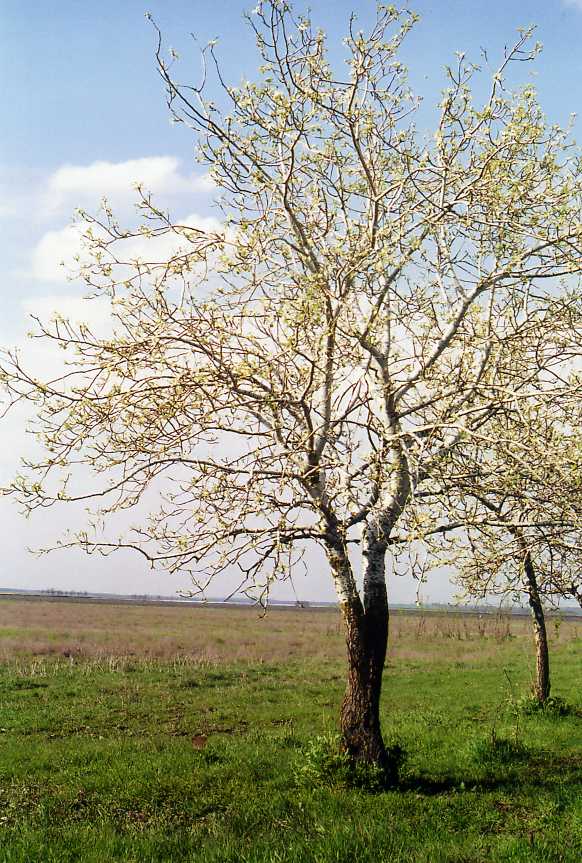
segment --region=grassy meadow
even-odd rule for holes
[[[333,741],[344,684],[344,649],[340,622],[336,611],[274,610],[261,619],[252,609],[203,609],[0,599],[0,863],[205,861],[220,863],[409,861],[471,863],[505,861],[578,863],[582,856],[582,621],[551,621],[553,692],[571,705],[569,712],[528,713],[517,709],[531,679],[531,639],[528,619],[399,613],[392,617],[390,654],[384,678],[383,719],[386,739],[407,750],[399,789],[379,792],[347,785],[333,759]]]

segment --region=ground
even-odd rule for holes
[[[427,613],[394,615],[382,710],[386,738],[407,750],[400,788],[379,792],[348,786],[333,759],[333,743],[344,679],[342,629],[335,611],[273,611],[262,619],[252,610],[191,609],[1,600],[0,611],[0,863],[69,863],[208,861],[212,863],[270,863],[276,861],[425,863],[506,861],[578,863],[582,856],[582,776],[581,621],[552,621],[553,692],[571,706],[569,712],[526,713],[519,707],[531,681],[532,659],[528,621],[502,615],[484,618]]]

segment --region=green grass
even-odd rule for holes
[[[517,694],[526,690],[530,671],[526,658],[509,644],[480,662],[401,662],[386,669],[383,707],[386,738],[400,742],[408,751],[400,789],[375,794],[332,783],[314,788],[296,779],[314,736],[334,731],[343,688],[343,667],[337,660],[245,665],[198,664],[192,661],[98,660],[20,660],[0,667],[0,859],[1,863],[200,861],[264,863],[275,861],[346,861],[411,861],[473,863],[504,861],[579,863],[582,856],[582,721],[579,711],[562,716],[540,714],[523,715],[512,707],[508,680]],[[557,648],[554,659],[554,691],[575,705],[580,690],[578,639]]]

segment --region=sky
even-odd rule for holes
[[[78,205],[94,211],[106,195],[119,213],[130,212],[134,196],[131,182],[142,181],[176,217],[210,225],[215,217],[212,188],[194,157],[195,142],[186,129],[170,124],[161,81],[154,64],[155,34],[144,13],[149,12],[164,33],[165,42],[181,54],[180,78],[195,81],[199,72],[198,47],[215,38],[225,78],[236,83],[243,77],[252,78],[259,61],[242,13],[253,7],[238,0],[102,0],[98,3],[70,0],[46,3],[41,0],[0,0],[0,309],[0,345],[20,345],[24,354],[45,371],[51,360],[26,338],[31,314],[49,316],[54,309],[99,325],[99,307],[86,311],[82,287],[69,280],[61,261],[71,260],[79,238],[70,220]],[[517,28],[535,24],[544,49],[534,66],[522,66],[520,82],[534,81],[549,120],[563,124],[582,107],[582,0],[449,0],[438,2],[419,1],[410,5],[422,18],[406,44],[403,59],[409,66],[412,88],[424,97],[420,121],[429,127],[434,105],[444,84],[443,68],[460,49],[478,62],[483,46],[492,64],[515,39]],[[53,510],[24,520],[12,500],[0,497],[0,521],[3,539],[0,566],[0,587],[171,594],[189,587],[188,577],[150,572],[139,558],[126,554],[103,560],[70,550],[39,557],[26,550],[51,543],[67,528],[82,524],[83,511]],[[364,26],[376,7],[372,0],[320,0],[312,5],[312,20],[324,28],[332,45],[340,46],[349,12],[355,10]],[[22,411],[0,423],[0,484],[6,483],[18,471],[18,455],[31,450]],[[294,591],[303,600],[333,600],[333,590],[323,562],[314,556],[308,577],[297,578]],[[422,588],[421,598],[433,602],[449,601],[456,591],[442,572]],[[392,602],[414,602],[417,587],[409,578],[394,578],[388,589]],[[289,587],[282,587],[277,597],[294,597]],[[296,1],[295,10],[305,12],[305,4]],[[580,139],[580,121],[575,128]]]

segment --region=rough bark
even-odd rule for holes
[[[344,748],[355,761],[375,764],[385,770],[389,767],[388,758],[381,731],[379,712],[383,670],[386,653],[388,618],[388,609],[384,591],[384,601],[364,612],[361,602],[352,604],[343,609],[346,631],[346,639],[348,662],[348,681],[341,711],[341,729]]]
[[[550,694],[550,672],[548,643],[543,606],[540,598],[535,571],[530,553],[526,552],[524,559],[524,571],[529,603],[532,615],[536,653],[536,671],[533,686],[533,695],[541,704],[545,703]]]
[[[382,737],[379,712],[383,670],[386,653],[388,630],[388,607],[385,583],[368,584],[365,593],[366,600],[363,605],[356,587],[346,550],[338,535],[329,535],[328,554],[334,573],[339,602],[345,626],[348,671],[346,691],[341,710],[341,733],[343,747],[354,761],[377,766],[384,770],[387,782],[396,780],[395,771],[391,769],[390,760]]]
[[[389,622],[389,610],[387,597],[385,568],[387,545],[392,528],[400,515],[410,491],[410,475],[404,453],[398,448],[392,452],[392,475],[387,495],[379,494],[378,506],[370,515],[363,530],[362,549],[366,563],[364,572],[363,604],[357,594],[357,600],[347,604],[344,609],[348,659],[348,684],[341,711],[341,724],[344,747],[355,761],[375,764],[383,769],[388,785],[397,781],[398,765],[386,748],[382,737],[379,714],[383,671],[387,651]],[[391,407],[387,403],[387,412],[391,421]]]

